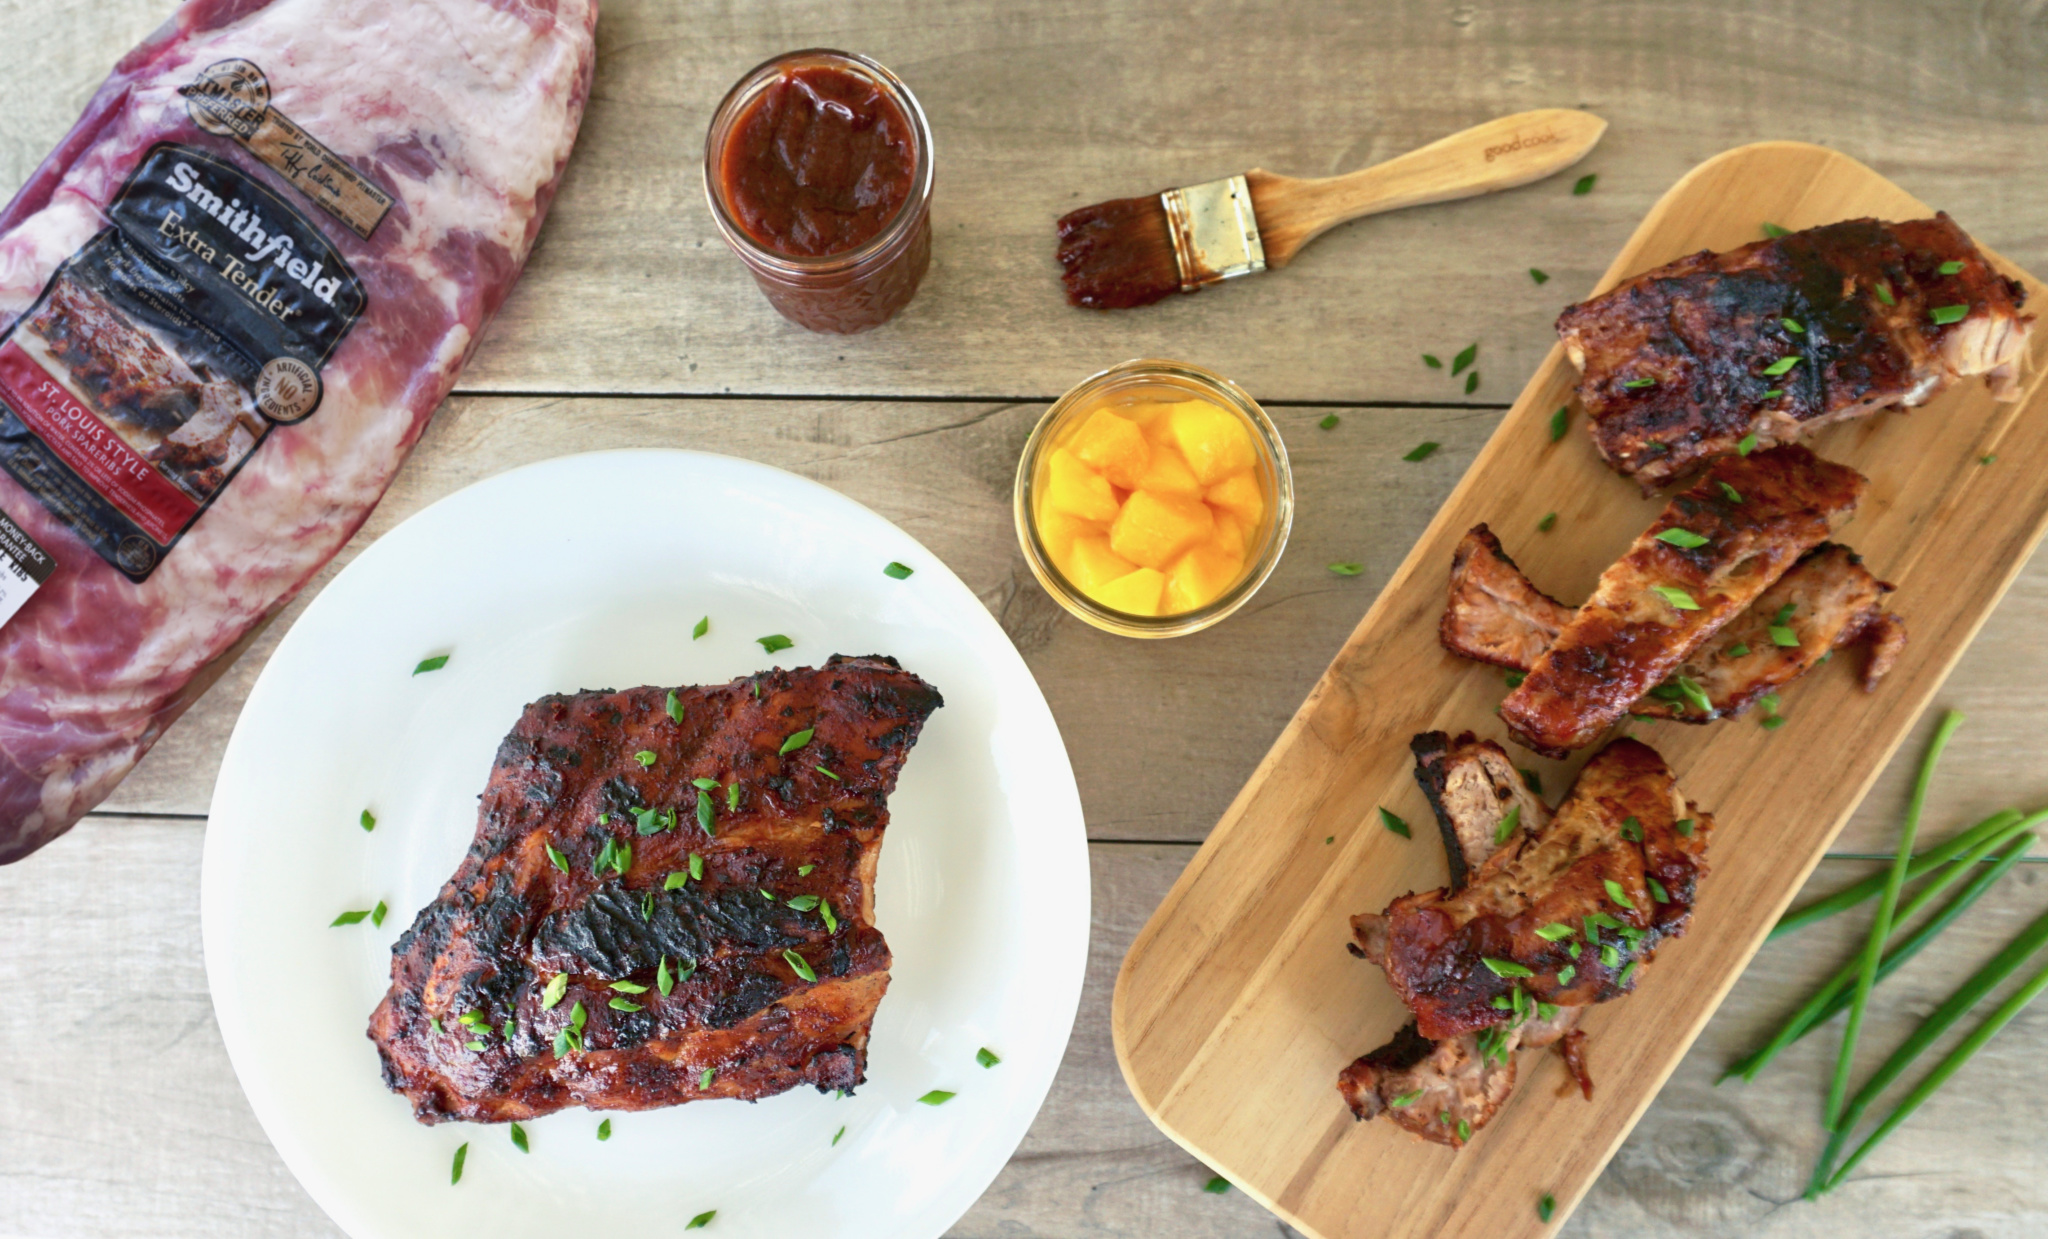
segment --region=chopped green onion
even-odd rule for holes
[[[703,856],[694,852],[689,855],[689,875],[694,880],[702,880],[704,869]]]
[[[469,1145],[467,1141],[458,1147],[453,1156],[451,1171],[451,1185],[459,1184],[462,1178],[467,1152]]]
[[[985,1046],[977,1050],[975,1057],[978,1064],[985,1069],[998,1065],[1001,1061],[1000,1057]]]
[[[1667,904],[1671,902],[1667,891],[1655,878],[1646,876],[1646,882],[1653,900],[1658,903]]]
[[[510,1124],[509,1133],[512,1144],[518,1148],[522,1153],[530,1153],[530,1149],[527,1135],[522,1125],[515,1121]]]
[[[1557,972],[1557,983],[1561,986],[1569,986],[1576,975],[1576,965],[1568,965]],[[1572,947],[1578,948],[1575,942]]]
[[[658,990],[664,996],[669,996],[672,992],[675,980],[669,969],[667,956],[663,954],[659,961],[656,981]]]
[[[1610,900],[1619,906],[1627,909],[1634,910],[1636,906],[1628,897],[1621,886],[1615,879],[1603,879],[1603,885]]]
[[[663,886],[663,891],[671,891],[683,888],[687,884],[688,874],[683,871],[673,871],[666,876]]]
[[[728,812],[737,812],[741,786],[737,781],[726,787],[726,805]]]
[[[1995,454],[1988,454],[1979,458],[1979,464],[1987,466],[1995,462],[1997,458]]]
[[[1479,348],[1478,344],[1474,342],[1455,356],[1451,372],[1454,377],[1472,365],[1476,358]]]
[[[914,569],[900,562],[892,561],[883,570],[885,575],[898,580],[906,579],[913,574]]]
[[[1318,426],[1325,431],[1335,429],[1340,423],[1340,417],[1336,414],[1332,413],[1325,416],[1318,422]]]
[[[1457,1129],[1458,1137],[1461,1142],[1469,1141],[1471,1134],[1471,1128],[1468,1120],[1460,1118],[1457,1123]]]
[[[779,755],[786,755],[803,747],[811,741],[814,735],[815,728],[807,728],[789,735],[782,743],[779,750]]]
[[[1931,308],[1930,313],[1930,320],[1937,325],[1949,325],[1963,320],[1968,315],[1970,307],[1966,305],[1949,305]]]
[[[679,724],[683,722],[684,713],[678,697],[676,691],[672,689],[666,693],[665,711],[672,720]]]
[[[1550,1221],[1554,1215],[1556,1204],[1554,1196],[1546,1192],[1537,1203],[1537,1211],[1540,1221],[1546,1223]]]
[[[1554,527],[1558,518],[1558,512],[1552,511],[1539,520],[1537,527],[1539,532],[1547,532]]]
[[[644,768],[650,768],[658,759],[657,754],[650,750],[640,750],[634,754],[634,759]]]
[[[1437,369],[1441,369],[1443,365],[1440,359],[1433,355],[1425,353],[1421,355],[1424,362],[1429,368]]]
[[[550,1010],[557,1006],[566,993],[569,979],[568,973],[560,973],[550,979],[544,990],[541,1004],[542,1010]]]
[[[1475,392],[1480,383],[1480,374],[1475,370],[1467,375],[1463,390],[1467,395]]]
[[[706,1227],[715,1217],[718,1211],[714,1209],[695,1215],[684,1228],[686,1231]]]
[[[1388,1103],[1391,1108],[1404,1108],[1411,1105],[1422,1097],[1424,1090],[1417,1090],[1394,1098]]]
[[[1549,424],[1549,434],[1552,442],[1560,441],[1567,433],[1569,421],[1569,406],[1560,406],[1551,416]]]
[[[784,634],[771,634],[767,636],[754,639],[767,653],[771,654],[793,647],[794,642]]]
[[[836,935],[838,931],[838,922],[832,911],[828,900],[821,898],[819,905],[819,912],[827,927],[828,933]]]
[[[918,1103],[933,1106],[941,1105],[958,1095],[952,1091],[933,1089],[917,1099]]]
[[[1228,1192],[1231,1186],[1227,1180],[1220,1176],[1212,1176],[1204,1186],[1203,1191],[1212,1194],[1223,1194]]]
[[[428,672],[436,671],[442,668],[448,663],[450,655],[444,654],[423,659],[417,663],[412,673],[415,676]]]
[[[1525,966],[1514,961],[1482,956],[1482,964],[1497,976],[1505,978],[1520,978],[1534,976],[1533,972]]]
[[[636,1004],[623,997],[612,997],[607,1004],[611,1009],[626,1012],[638,1012],[645,1009],[642,1005]]]
[[[1775,399],[1784,395],[1784,389],[1780,388],[1773,388],[1761,393],[1759,400],[1770,400]]]
[[[783,957],[795,973],[806,982],[815,982],[817,978],[814,970],[804,957],[792,949],[785,949],[782,953]]]
[[[371,910],[361,910],[359,911],[346,911],[338,916],[330,923],[330,927],[334,927],[357,924],[371,916]]]
[[[1505,844],[1519,826],[1521,808],[1518,804],[1511,807],[1498,824],[1495,834],[1496,847]]]
[[[1737,443],[1738,454],[1745,457],[1755,450],[1758,444],[1758,436],[1752,432],[1743,436]]]
[[[1712,715],[1715,711],[1712,701],[1700,685],[1688,677],[1681,675],[1675,678],[1675,683],[1686,700],[1703,714]]]
[[[1656,539],[1673,546],[1685,549],[1692,549],[1707,545],[1711,540],[1683,528],[1672,527],[1661,531],[1656,535]]]
[[[370,914],[370,918],[373,926],[381,927],[388,911],[386,903],[380,900]]]
[[[1881,281],[1875,285],[1876,293],[1882,303],[1891,307],[1897,303],[1887,282]]]
[[[597,1130],[596,1138],[601,1142],[610,1140],[612,1132],[612,1120],[608,1118],[601,1122]]]
[[[1765,368],[1761,373],[1766,376],[1774,377],[1788,373],[1803,359],[1795,354],[1778,359]]]
[[[1402,818],[1381,806],[1378,810],[1382,825],[1391,832],[1403,838],[1412,838],[1411,828]]]
[[[1543,785],[1539,773],[1532,769],[1522,768],[1518,771],[1528,789],[1533,793],[1539,796],[1543,795]]]
[[[1570,926],[1563,923],[1551,923],[1539,928],[1535,931],[1538,937],[1546,941],[1554,942],[1570,936],[1576,931]]]
[[[631,994],[641,994],[647,992],[648,987],[631,981],[623,979],[609,983],[608,988],[614,991]]]
[[[1944,275],[1952,275],[1960,273],[1963,269],[1964,263],[1960,260],[1948,260],[1939,265],[1938,272]]]
[[[1700,605],[1685,591],[1674,586],[1654,585],[1650,589],[1673,607],[1680,610],[1700,610]]]
[[[1694,835],[1696,828],[1696,819],[1687,818],[1678,820],[1674,824],[1674,830],[1679,836],[1689,838]]]
[[[1599,953],[1600,960],[1603,965],[1610,968],[1618,967],[1622,958],[1619,951],[1613,944],[1602,944]]]
[[[1624,380],[1621,385],[1624,389],[1642,389],[1652,387],[1656,385],[1657,380],[1652,377],[1640,377],[1632,379]]]
[[[708,614],[699,620],[692,630],[692,640],[700,639],[708,633],[709,629]]]
[[[1765,237],[1772,239],[1779,238],[1790,234],[1790,230],[1786,229],[1779,225],[1765,220],[1761,225],[1761,229]]]
[[[1772,625],[1768,627],[1768,632],[1774,645],[1786,648],[1796,648],[1802,645],[1797,633],[1789,626]]]
[[[820,902],[820,897],[813,894],[805,894],[793,897],[785,902],[785,906],[797,911],[806,912],[814,910]]]
[[[715,835],[715,812],[712,800],[707,792],[700,789],[697,792],[695,815],[700,828],[708,835]]]
[[[1744,502],[1742,495],[1726,481],[1719,481],[1718,485],[1722,493],[1730,502],[1739,504]]]
[[[370,810],[366,808],[361,811],[359,819],[360,828],[367,833],[374,831],[377,820]]]
[[[1631,978],[1639,966],[1640,960],[1631,960],[1620,972],[1615,979],[1615,985],[1619,988],[1626,988]]]
[[[1805,326],[1798,321],[1789,317],[1783,317],[1780,321],[1787,330],[1795,334],[1805,334]]]
[[[1628,815],[1622,823],[1619,832],[1623,840],[1631,842],[1641,842],[1643,838],[1642,828],[1639,818],[1633,815]]]
[[[1335,562],[1327,565],[1328,571],[1335,575],[1347,577],[1354,577],[1360,575],[1363,569],[1363,564],[1355,562]]]
[[[1518,670],[1509,672],[1504,678],[1505,686],[1511,690],[1518,688],[1525,682],[1527,673]]]
[[[1409,462],[1418,462],[1425,459],[1436,451],[1440,445],[1432,441],[1425,441],[1403,455],[1402,460]]]
[[[1747,643],[1738,643],[1727,648],[1724,652],[1725,657],[1736,658],[1748,655],[1751,651]]]
[[[846,1126],[842,1125],[835,1134],[830,1144],[835,1147],[847,1130]]]
[[[715,1068],[707,1067],[699,1075],[699,1090],[708,1090],[715,1077]]]
[[[1571,192],[1575,196],[1582,196],[1590,193],[1597,181],[1597,174],[1587,174],[1578,179],[1575,183]]]
[[[1533,281],[1539,286],[1547,282],[1550,276],[1538,268],[1528,268],[1528,272]]]

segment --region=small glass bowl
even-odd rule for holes
[[[1256,402],[1233,382],[1211,371],[1185,363],[1154,359],[1133,359],[1082,380],[1056,401],[1039,420],[1024,448],[1014,484],[1013,517],[1024,557],[1043,588],[1070,613],[1101,630],[1137,638],[1168,638],[1200,631],[1231,615],[1258,591],[1279,562],[1291,529],[1293,499],[1291,471],[1285,446],[1275,426]],[[1193,610],[1169,615],[1141,616],[1115,610],[1089,597],[1065,578],[1041,541],[1033,515],[1036,488],[1041,482],[1043,460],[1069,425],[1119,398],[1150,394],[1165,398],[1201,398],[1238,414],[1250,430],[1259,461],[1255,466],[1267,503],[1260,529],[1247,533],[1246,572],[1211,602]]]

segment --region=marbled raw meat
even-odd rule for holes
[[[325,399],[311,418],[276,428],[144,583],[131,583],[9,477],[0,473],[0,507],[57,559],[57,572],[0,631],[0,862],[17,860],[58,835],[108,793],[240,650],[244,638],[287,603],[365,521],[523,267],[568,157],[589,91],[594,59],[595,0],[193,0],[119,63],[77,124],[0,215],[0,326],[24,313],[61,263],[105,227],[103,210],[155,143],[193,144],[274,188],[344,254],[368,290],[368,308],[324,368]],[[177,91],[209,65],[240,57],[267,71],[272,105],[397,198],[367,242],[357,237],[232,141],[200,130]]]

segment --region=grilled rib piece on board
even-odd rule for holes
[[[1575,1029],[1584,1007],[1554,1007],[1529,1011],[1513,1025],[1436,1041],[1421,1037],[1411,1020],[1388,1043],[1360,1057],[1339,1074],[1338,1089],[1360,1121],[1385,1114],[1396,1124],[1423,1138],[1457,1147],[1488,1122],[1512,1090],[1517,1070],[1516,1049],[1554,1047],[1588,1099],[1593,1091],[1583,1053],[1584,1034]],[[1550,822],[1550,809],[1524,785],[1498,744],[1464,733],[1453,742],[1441,731],[1415,736],[1416,775],[1437,819],[1451,869],[1450,890],[1459,890],[1492,853],[1540,835]]]
[[[1872,575],[1853,551],[1836,543],[1823,543],[1813,549],[1681,665],[1671,678],[1628,707],[1631,715],[1700,723],[1733,716],[1809,671],[1831,651],[1860,643],[1870,647],[1862,675],[1864,689],[1871,692],[1895,663],[1908,638],[1903,619],[1883,609],[1883,598],[1895,588]],[[1536,589],[1501,548],[1498,540],[1483,523],[1468,532],[1454,555],[1446,612],[1440,624],[1440,641],[1451,653],[1524,672],[1570,619],[1572,610]],[[1689,681],[1709,703],[1705,711],[1683,686]],[[1796,645],[1777,643],[1786,629]]]
[[[501,745],[481,802],[476,838],[452,877],[393,947],[392,986],[369,1023],[389,1087],[409,1097],[419,1122],[523,1120],[571,1106],[634,1111],[717,1097],[760,1099],[807,1083],[825,1092],[862,1083],[870,1022],[889,980],[890,950],[873,923],[874,874],[888,814],[887,797],[940,694],[887,657],[833,657],[822,668],[766,671],[722,686],[589,692],[545,697],[529,706]]]
[[[1441,889],[1399,897],[1382,913],[1352,917],[1357,953],[1382,967],[1425,1038],[1440,1040],[1509,1023],[1513,991],[1543,1003],[1569,1007],[1610,1000],[1632,990],[1639,964],[1648,961],[1661,941],[1684,933],[1704,865],[1712,818],[1684,799],[1662,757],[1642,742],[1622,738],[1592,757],[1542,835],[1514,842],[1488,858],[1462,890]]]
[[[1945,215],[1893,224],[1865,218],[1814,228],[1721,253],[1701,252],[1636,277],[1606,294],[1565,309],[1556,328],[1582,377],[1578,388],[1596,447],[1610,465],[1650,489],[1686,475],[1707,459],[1734,451],[1747,434],[1764,447],[1793,441],[1815,429],[1894,405],[1917,406],[1956,380],[1986,374],[1997,399],[2013,399],[2032,317],[2020,314],[2025,290],[1996,272],[1967,234]],[[1791,358],[1790,370],[1769,372]]]
[[[1853,469],[1823,461],[1802,446],[1793,445],[1721,460],[1690,488],[1674,495],[1660,516],[1602,576],[1590,600],[1580,607],[1501,705],[1501,716],[1519,743],[1557,757],[1590,743],[1628,712],[1631,705],[1678,670],[1713,634],[1741,612],[1852,513],[1867,481]],[[1659,537],[1667,532],[1683,541],[1705,539],[1696,546],[1678,545]]]

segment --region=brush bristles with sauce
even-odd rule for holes
[[[1159,195],[1149,197],[1117,199],[1077,209],[1058,220],[1059,260],[1069,303],[1077,307],[1103,309],[1131,308],[1156,302],[1183,287],[1165,209]]]
[[[1334,225],[1368,214],[1495,192],[1546,177],[1577,163],[1597,142],[1607,124],[1595,115],[1566,109],[1548,109],[1501,118],[1461,132],[1387,162],[1336,177],[1298,180],[1260,170],[1146,197],[1111,200],[1074,210],[1058,220],[1059,257],[1068,303],[1083,308],[1118,309],[1149,305],[1176,291],[1192,292],[1209,283],[1286,265],[1307,242]]]

